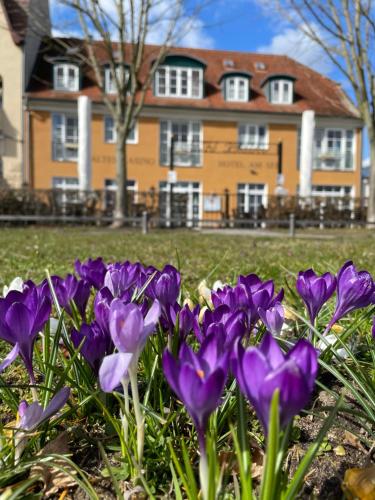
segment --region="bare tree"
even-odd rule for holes
[[[140,113],[144,103],[146,92],[153,80],[156,70],[167,53],[169,45],[176,40],[176,36],[189,29],[197,16],[197,11],[187,13],[182,0],[111,0],[107,2],[95,0],[60,0],[63,4],[76,12],[87,49],[85,55],[81,55],[92,69],[103,99],[113,119],[117,137],[116,148],[116,170],[117,192],[113,226],[122,226],[127,213],[128,202],[126,185],[127,181],[127,163],[126,140]],[[150,34],[154,33],[158,30],[159,45],[153,47],[153,56],[147,72],[143,71],[146,55],[146,42]],[[103,59],[105,59],[114,91],[112,95],[108,95],[103,70]]]
[[[346,79],[353,91],[357,107],[367,129],[370,147],[370,191],[367,217],[368,223],[375,223],[375,2],[371,0],[270,0],[275,7],[275,1],[284,16],[322,49],[330,60]]]

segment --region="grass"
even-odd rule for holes
[[[194,293],[200,280],[207,278],[209,286],[217,279],[233,283],[239,274],[256,273],[264,279],[274,278],[277,288],[289,284],[287,303],[302,315],[286,323],[289,338],[293,339],[308,334],[302,302],[293,291],[295,284],[294,273],[312,266],[318,272],[331,271],[335,273],[346,260],[352,259],[359,268],[375,272],[374,234],[366,231],[309,231],[292,240],[287,235],[277,237],[206,233],[195,231],[154,231],[144,236],[135,230],[113,230],[88,227],[67,227],[51,228],[22,227],[0,229],[0,286],[8,284],[16,275],[39,282],[45,277],[45,269],[62,276],[73,271],[75,259],[102,256],[106,262],[132,260],[162,268],[168,262],[181,269],[183,288]],[[44,383],[55,390],[62,384],[72,388],[71,408],[57,421],[50,423],[31,439],[18,469],[20,477],[13,477],[12,443],[1,436],[1,423],[14,421],[17,406],[4,389],[0,403],[0,442],[6,442],[9,448],[0,449],[7,465],[0,477],[0,489],[22,479],[28,489],[28,465],[39,460],[37,453],[46,442],[50,443],[61,428],[69,429],[70,448],[74,463],[84,471],[89,471],[88,476],[97,486],[109,473],[113,490],[135,472],[134,463],[128,456],[129,451],[122,438],[117,399],[95,393],[96,383],[80,356],[67,355],[75,352],[68,340],[68,350],[58,348],[60,333],[48,336],[48,327],[42,341],[38,340],[34,353],[34,369],[39,378],[38,393],[43,394]],[[141,400],[147,396],[146,411],[146,440],[144,465],[147,488],[160,495],[171,491],[172,476],[175,493],[191,487],[191,498],[197,498],[191,479],[198,476],[196,438],[184,409],[175,399],[165,382],[160,361],[166,341],[163,331],[147,344],[140,360],[138,373]],[[347,391],[346,409],[342,411],[340,427],[346,428],[354,414],[365,432],[361,437],[367,447],[372,444],[374,404],[372,362],[375,358],[370,330],[373,309],[352,314],[341,322],[344,329],[340,337],[351,357],[348,362],[342,362],[333,347],[322,354],[318,390],[324,387],[337,400],[342,389]],[[209,474],[219,483],[218,457],[227,454],[232,445],[228,434],[238,418],[243,427],[240,455],[251,435],[259,445],[263,439],[259,424],[251,411],[249,416],[239,404],[240,417],[237,417],[236,390],[231,386],[226,389],[223,406],[211,419],[209,452],[212,456]],[[18,398],[31,397],[21,384],[27,383],[22,363],[19,359],[3,376]],[[306,421],[314,432],[321,427],[321,406],[315,392],[312,418],[303,416],[298,420],[303,430]],[[326,463],[319,457],[312,469],[316,488],[324,488],[322,472],[333,459],[328,454]],[[320,333],[332,315],[333,300],[320,313],[318,328]],[[133,457],[137,446],[134,420],[130,414],[130,449]],[[321,444],[307,433],[301,442],[305,451],[310,444],[316,452]],[[225,471],[223,491],[229,492],[227,498],[234,498],[231,475]],[[336,462],[334,474],[338,482],[343,463]],[[0,341],[0,361],[10,346]],[[361,465],[357,456],[347,466]],[[65,317],[65,325],[70,328],[72,319]],[[301,481],[307,475],[304,468],[299,474]],[[241,486],[245,488],[249,481],[240,478]],[[81,455],[85,454],[93,459],[89,464]],[[79,442],[82,449],[78,451],[73,443]],[[92,451],[98,445],[102,455]],[[349,349],[355,345],[355,357]],[[76,427],[82,434],[77,440]],[[342,443],[341,435],[334,443]],[[308,451],[307,460],[314,455]],[[118,438],[113,432],[120,429]],[[99,498],[95,493],[89,498]],[[322,440],[328,426],[321,435]]]
[[[231,282],[240,274],[257,273],[264,279],[273,278],[279,286],[284,284],[289,271],[294,273],[312,266],[318,271],[330,270],[334,272],[348,259],[352,259],[359,268],[365,268],[371,272],[375,273],[375,234],[367,231],[330,232],[332,239],[319,239],[325,232],[309,232],[309,238],[272,238],[235,235],[204,234],[194,231],[155,231],[143,236],[137,230],[114,230],[85,227],[70,227],[44,228],[27,227],[0,229],[0,286],[7,284],[17,275],[23,278],[39,281],[45,277],[44,271],[47,267],[52,274],[63,274],[73,271],[74,260],[101,256],[107,261],[125,260],[138,261],[160,267],[167,263],[180,267],[185,285],[194,289],[202,278],[208,278],[211,283],[217,279]]]

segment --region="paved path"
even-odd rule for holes
[[[230,236],[230,235],[237,236],[265,237],[278,238],[290,238],[289,234],[286,230],[285,232],[257,229],[231,229],[197,229],[200,233],[205,234],[220,234]],[[322,233],[308,233],[301,231],[299,232],[297,229],[296,233],[295,238],[300,239],[328,240],[336,239],[338,235],[328,234],[322,231]]]

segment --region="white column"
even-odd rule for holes
[[[312,110],[305,110],[302,115],[301,136],[300,163],[300,178],[299,187],[300,185],[299,195],[304,198],[309,198],[312,194],[312,179],[313,159],[314,141],[315,119],[315,112]]]
[[[91,191],[91,100],[86,96],[80,96],[78,99],[78,167],[79,189],[82,191]]]

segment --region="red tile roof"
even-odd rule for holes
[[[358,112],[339,84],[286,56],[254,53],[172,47],[170,53],[191,56],[201,60],[207,64],[204,75],[205,81],[204,99],[171,98],[154,96],[151,87],[146,93],[145,104],[152,106],[190,108],[213,110],[225,110],[290,114],[299,114],[305,110],[313,109],[317,115],[337,117],[359,117]],[[101,102],[101,96],[91,69],[86,68],[80,93],[69,93],[53,90],[51,62],[47,62],[47,54],[54,56],[63,49],[55,47],[42,53],[32,78],[28,92],[30,97],[61,100],[74,100],[80,95],[87,95],[94,101]],[[227,71],[245,71],[251,74],[250,85],[250,100],[246,102],[229,102],[224,100],[219,82],[222,74]],[[294,94],[296,99],[292,105],[278,105],[268,102],[262,85],[267,77],[275,74],[284,74],[295,78]],[[158,52],[158,46],[148,45],[145,50],[145,56],[139,80],[144,79],[150,65]],[[80,47],[81,55],[85,52],[83,40],[63,39],[55,39],[56,44],[62,42]],[[104,45],[100,42],[96,42],[97,57],[102,65],[107,61]],[[259,69],[258,63],[263,63],[266,69]],[[230,68],[225,65],[225,61],[231,61]]]
[[[24,41],[26,33],[28,21],[28,14],[29,0],[0,0],[2,5],[11,35],[13,40],[16,45],[21,45]]]

